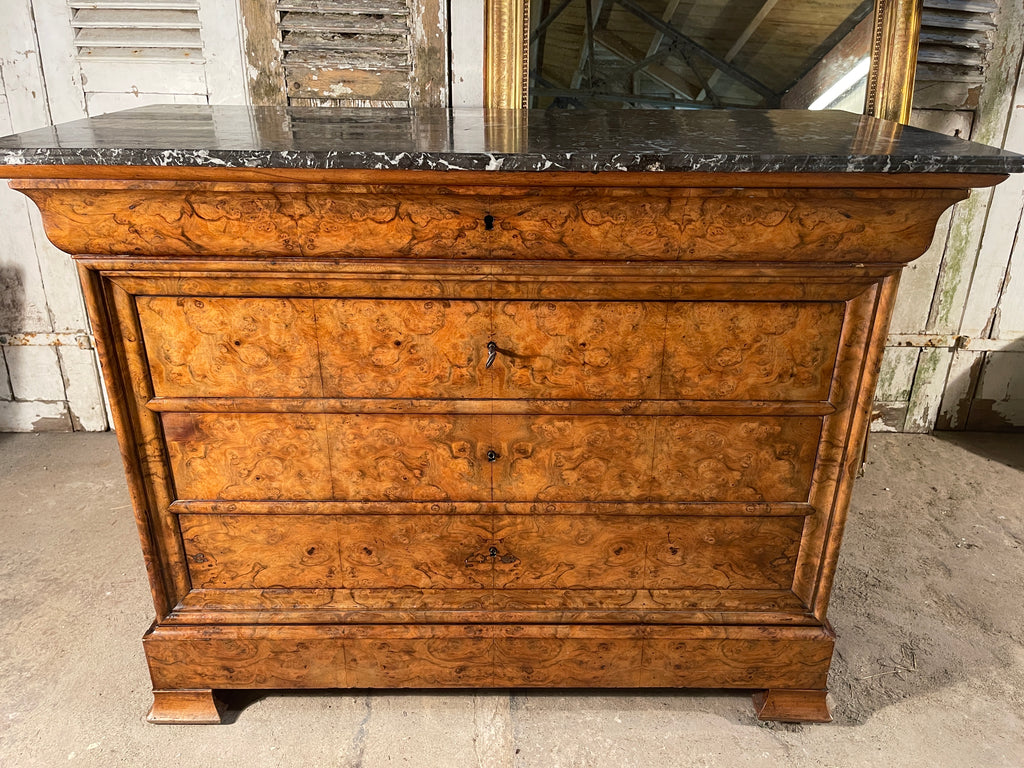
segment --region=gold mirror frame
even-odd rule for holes
[[[923,0],[875,0],[872,45],[865,114],[904,123],[909,122],[911,107]],[[484,91],[485,105],[494,108],[522,108],[527,105],[528,89],[529,25],[529,0],[486,0]]]

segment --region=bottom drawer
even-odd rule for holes
[[[537,589],[760,589],[787,588],[791,585],[805,517],[799,516],[758,516],[514,515],[279,515],[181,514],[179,520],[194,589],[328,588]]]
[[[250,688],[316,688],[549,687],[704,687],[824,689],[835,639],[825,627],[701,627],[477,625],[402,626],[303,626],[156,627],[145,637],[145,649],[155,689]]]

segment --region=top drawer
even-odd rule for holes
[[[827,400],[845,306],[839,302],[638,302],[248,298],[139,296],[137,303],[155,394],[164,397],[650,399],[734,400]]]

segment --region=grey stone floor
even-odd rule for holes
[[[115,439],[111,434],[0,435],[0,766],[308,766],[494,766],[594,767],[653,766],[922,766],[1024,767],[1024,437],[987,435],[929,436],[873,435],[865,477],[857,484],[830,615],[840,635],[830,685],[835,723],[822,726],[758,724],[746,694],[706,692],[343,692],[229,696],[229,723],[221,726],[151,726],[143,720],[149,704],[148,680],[140,639],[152,615]]]

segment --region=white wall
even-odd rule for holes
[[[197,15],[203,41],[198,51],[179,50],[133,59],[128,55],[87,56],[79,53],[72,21],[75,6],[97,5],[73,0],[3,0],[4,23],[0,30],[0,134],[29,130],[56,123],[152,103],[245,103],[246,91],[237,0],[181,0],[182,16]],[[45,238],[37,210],[24,196],[1,185],[0,193],[0,317],[0,431],[107,430],[109,421],[100,383],[99,370],[73,260],[53,247]],[[112,15],[122,25],[126,41],[134,36],[131,12],[116,11]]]

